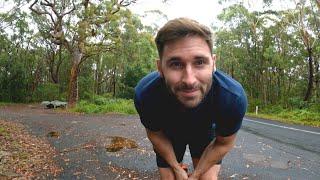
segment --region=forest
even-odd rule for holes
[[[133,5],[139,0],[103,0],[99,1],[81,0],[63,0],[59,1],[43,0],[15,0],[12,9],[0,12],[0,103],[32,103],[47,100],[58,100],[67,101],[70,107],[81,107],[92,104],[101,105],[112,102],[121,102],[123,107],[132,102],[135,86],[140,79],[149,72],[156,70],[155,61],[158,57],[154,38],[159,27],[144,25],[140,17],[127,8]],[[281,119],[289,119],[312,125],[319,126],[320,122],[320,0],[288,0],[295,7],[278,10],[273,8],[278,1],[263,0],[263,10],[253,10],[245,6],[244,1],[221,0],[218,2],[230,4],[217,17],[220,23],[212,23],[211,28],[214,33],[215,46],[214,51],[218,58],[218,68],[224,71],[242,84],[246,91],[249,101],[248,115],[255,115],[256,108],[259,107],[259,114],[272,115]],[[134,109],[128,112],[134,113]]]

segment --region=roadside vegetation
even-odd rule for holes
[[[320,127],[320,104],[312,103],[307,103],[296,99],[286,103],[282,105],[263,105],[263,103],[259,103],[259,101],[255,100],[249,100],[249,105],[248,110],[246,114],[247,116],[268,119],[275,120],[286,123],[312,126],[316,127]],[[258,114],[256,114],[256,108],[258,105]]]
[[[4,102],[0,102],[0,108],[1,106],[5,106],[11,104],[13,103]]]
[[[293,106],[291,107],[287,107],[268,105],[264,106],[264,105],[257,106],[259,107],[258,114],[255,113],[255,109],[256,105],[251,103],[250,102],[255,102],[254,100],[250,101],[249,99],[249,105],[246,115],[250,117],[262,118],[267,119],[278,121],[290,124],[307,125],[307,126],[320,127],[320,105],[314,104],[301,104],[297,107]],[[132,99],[113,98],[111,97],[97,96],[90,100],[81,100],[75,108],[70,109],[71,112],[77,112],[89,114],[106,114],[110,113],[129,114],[137,114],[135,109],[134,104]]]
[[[95,96],[92,100],[81,100],[76,106],[76,107],[71,109],[70,111],[75,112],[81,112],[89,114],[95,113],[96,114],[116,113],[123,114],[135,114],[137,113],[134,106],[133,100],[129,99],[115,98],[99,96]]]

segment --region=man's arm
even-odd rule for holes
[[[211,167],[221,160],[229,151],[233,148],[236,137],[236,133],[226,137],[221,136],[217,136],[215,141],[210,143],[206,148],[201,157],[198,164],[190,178],[198,179],[203,174]]]
[[[176,179],[187,179],[187,173],[185,172],[177,161],[172,145],[168,138],[166,137],[162,131],[157,131],[157,132],[146,129],[147,135],[149,139],[153,145],[154,148],[167,163],[169,164],[173,171],[176,177]]]

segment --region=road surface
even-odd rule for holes
[[[105,115],[79,115],[59,112],[33,105],[21,105],[0,108],[0,118],[24,124],[31,133],[40,137],[46,138],[52,146],[56,149],[57,153],[56,161],[65,170],[57,177],[60,179],[158,179],[158,175],[156,170],[155,157],[152,147],[147,138],[143,126],[140,124],[138,116],[130,116],[113,114]],[[313,128],[309,127],[288,125],[266,120],[245,118],[241,129],[238,133],[236,145],[232,151],[224,158],[220,175],[220,179],[282,179],[286,180],[291,179],[316,180],[320,180],[320,128]],[[114,153],[107,151],[114,137],[121,137],[137,142],[137,148],[132,148],[116,149]],[[192,162],[188,151],[183,162],[189,164]],[[59,136],[48,137],[49,132],[57,132]]]

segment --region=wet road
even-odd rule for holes
[[[64,170],[58,178],[61,179],[157,179],[158,175],[156,171],[155,157],[151,145],[146,137],[145,131],[139,121],[138,116],[111,115],[76,115],[64,113],[60,113],[50,110],[45,110],[35,106],[23,106],[13,108],[9,107],[0,109],[0,118],[14,121],[22,123],[29,129],[31,133],[47,139],[57,152],[56,161]],[[239,131],[236,144],[233,150],[224,158],[220,175],[220,179],[307,179],[316,180],[320,179],[320,128],[314,128],[299,126],[290,126],[266,120],[245,119],[241,130]],[[112,143],[113,136],[119,136],[133,140],[137,143],[138,147],[133,149],[125,148],[115,152],[109,152],[105,149]],[[188,164],[192,163],[188,152],[183,161]],[[48,132],[57,132],[59,137],[47,137]]]

